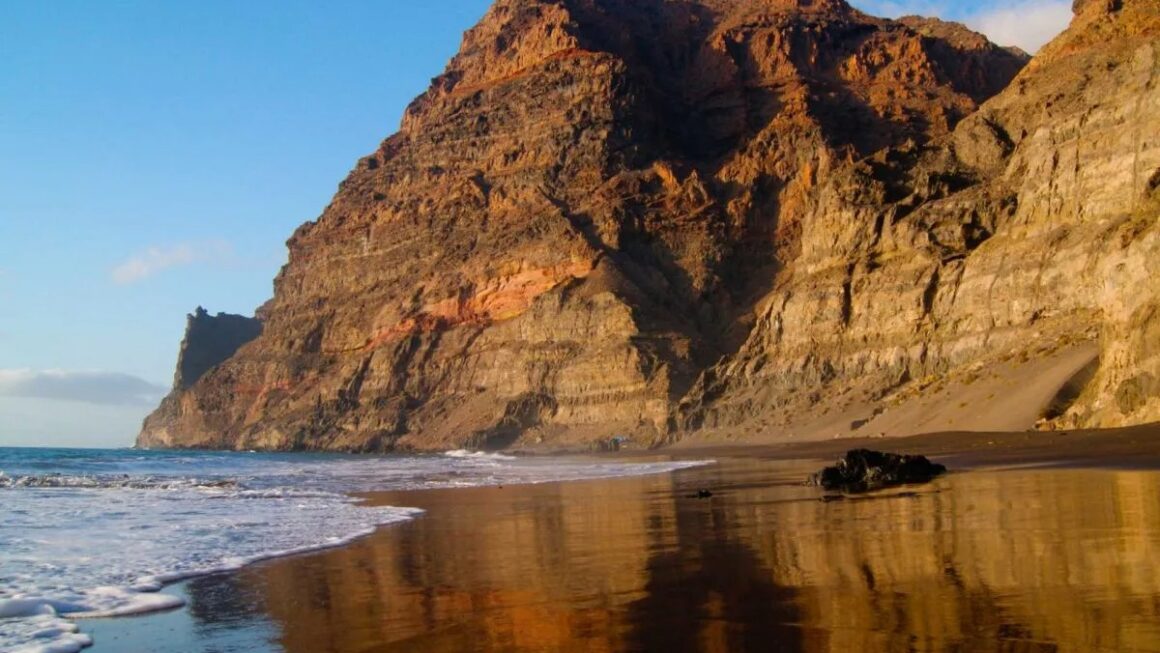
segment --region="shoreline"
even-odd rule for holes
[[[738,441],[726,443],[682,441],[660,451],[676,451],[690,455],[730,455],[775,460],[823,460],[836,457],[851,449],[864,448],[893,452],[923,455],[964,469],[1033,465],[1120,469],[1160,469],[1160,423],[1110,429],[1085,429],[1050,431],[993,432],[963,431],[940,432],[900,437],[848,437],[800,442],[780,442]]]
[[[94,637],[94,653],[130,650],[125,643],[156,641],[158,637],[176,636],[179,648],[157,650],[180,652],[196,634],[206,614],[205,600],[223,601],[237,609],[238,599],[232,592],[244,592],[251,579],[286,574],[293,576],[324,561],[343,560],[386,541],[405,539],[415,532],[423,532],[464,511],[464,505],[480,504],[482,513],[507,515],[509,501],[558,494],[601,492],[608,488],[660,487],[677,502],[693,506],[710,506],[712,502],[685,501],[687,491],[700,486],[724,495],[737,492],[739,487],[785,487],[801,486],[809,472],[849,449],[863,447],[925,455],[947,464],[951,472],[995,472],[1015,476],[1032,469],[1084,469],[1100,472],[1160,469],[1160,424],[1105,431],[1028,432],[1024,433],[942,433],[900,438],[845,438],[804,443],[685,443],[660,449],[591,453],[582,457],[611,461],[630,461],[643,459],[714,460],[716,464],[657,475],[522,485],[422,490],[389,490],[353,494],[368,505],[414,506],[426,510],[418,519],[379,527],[374,532],[337,547],[261,561],[238,570],[184,580],[164,587],[161,592],[194,598],[175,610],[123,618],[79,620],[81,631]],[[293,644],[275,643],[264,620],[230,636],[267,641],[266,650],[297,650]],[[914,486],[920,494],[928,486]],[[889,491],[870,496],[890,496]],[[440,537],[437,546],[447,546]],[[325,572],[319,582],[328,582]]]

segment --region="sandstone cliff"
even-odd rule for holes
[[[1103,426],[1160,417],[1160,320],[1149,281],[1155,253],[1158,170],[1155,2],[1083,2],[1073,27],[1022,71],[1027,59],[955,24],[917,18],[889,21],[863,15],[839,0],[499,0],[465,39],[447,69],[407,110],[401,130],[358,164],[320,218],[295,232],[272,300],[260,309],[263,335],[170,396],[141,432],[140,445],[370,450],[581,443],[624,434],[650,444],[694,431],[783,430],[840,393],[878,411],[965,367],[1100,337],[1102,365],[1061,419]]]
[[[793,429],[796,415],[825,411],[843,395],[851,405],[873,406],[865,432],[877,432],[884,411],[947,377],[977,378],[980,371],[1017,356],[1040,355],[1085,339],[1099,341],[1098,371],[1073,404],[1058,407],[1058,425],[1114,426],[1160,419],[1156,270],[1160,262],[1157,191],[1160,167],[1160,92],[1157,88],[1160,5],[1152,1],[1092,2],[1080,3],[1071,29],[1049,44],[1004,91],[958,125],[950,137],[924,147],[879,153],[833,174],[803,226],[801,252],[779,276],[779,287],[764,299],[757,324],[740,351],[708,371],[682,408],[689,427],[736,427],[756,420],[767,428]]]

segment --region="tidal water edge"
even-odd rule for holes
[[[819,490],[800,485],[815,463],[722,459],[715,465],[650,476],[534,485],[375,493],[368,505],[409,505],[424,510],[423,516],[335,549],[269,562],[183,584],[189,608],[140,621],[98,620],[86,625],[101,652],[141,650],[133,642],[148,641],[154,651],[675,651],[1160,651],[1160,473],[1145,470],[1009,469],[952,473],[928,485],[823,501]],[[710,499],[689,498],[701,486],[714,489]]]
[[[0,457],[0,652],[68,653],[89,645],[93,639],[85,626],[95,618],[144,614],[181,607],[185,598],[160,589],[176,581],[239,569],[255,562],[341,546],[385,526],[418,518],[423,510],[406,505],[364,505],[353,493],[387,489],[465,488],[658,473],[700,464],[696,462],[517,459],[509,456],[463,452],[422,456],[372,456],[3,448]]]

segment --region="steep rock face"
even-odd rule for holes
[[[1066,140],[1063,121],[1044,115],[1045,85],[1067,83],[1047,62],[1034,64],[1007,92],[975,111],[1010,82],[1027,60],[956,25],[914,17],[893,22],[865,16],[839,1],[500,0],[465,37],[459,54],[406,113],[401,130],[357,165],[319,220],[302,226],[289,241],[290,259],[261,313],[263,335],[175,395],[147,422],[138,442],[148,445],[371,450],[586,442],[620,433],[651,443],[686,429],[731,428],[814,403],[825,393],[857,387],[870,398],[1025,340],[1032,329],[1082,339],[1109,309],[1065,276],[1083,271],[1091,285],[1108,277],[1076,254],[1095,251],[1090,232],[1050,227],[1073,204],[1040,202],[1040,159],[1030,144]],[[1148,14],[1147,3],[1113,10],[1097,3],[1085,7],[1074,33],[1113,30],[1116,46],[1053,45],[1049,57],[1120,61],[1134,37],[1119,37],[1122,12]],[[1140,86],[1124,67],[1103,98],[1114,113]],[[1062,117],[1090,100],[1061,85],[1053,105]],[[1073,193],[1102,226],[1118,194],[1108,190],[1104,209]],[[1119,145],[1107,139],[1086,162],[1120,155]],[[1136,379],[1145,399],[1151,380]]]
[[[187,392],[208,372],[233,356],[242,347],[262,334],[262,324],[259,319],[220,312],[212,316],[203,308],[198,306],[194,313],[187,315],[187,324],[179,352],[172,390],[156,411],[147,418],[142,431],[150,434],[149,439],[138,442],[144,446],[193,446],[201,443],[188,440],[186,432],[174,433],[169,430],[170,424],[175,423],[184,412],[182,401],[187,399]]]
[[[779,287],[764,300],[756,326],[739,352],[708,371],[682,407],[686,427],[735,428],[747,424],[790,430],[796,416],[816,410],[819,403],[846,394],[884,409],[908,389],[968,367],[976,368],[1031,351],[1099,338],[1100,370],[1058,425],[1113,426],[1160,419],[1155,276],[1160,259],[1156,193],[1160,156],[1160,92],[1157,88],[1160,5],[1149,1],[1081,2],[1072,28],[1048,45],[1005,91],[958,125],[948,138],[908,151],[897,149],[860,161],[832,177],[803,227],[801,254],[779,275]]]
[[[199,306],[194,313],[187,316],[187,326],[180,349],[173,387],[178,390],[187,390],[212,368],[230,358],[242,346],[258,337],[263,329],[260,320],[239,315],[220,313],[211,316],[204,308]]]

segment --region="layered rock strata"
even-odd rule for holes
[[[1073,423],[1106,425],[1160,417],[1160,361],[1148,335],[1158,321],[1148,279],[1155,262],[1158,161],[1155,2],[1085,2],[1073,26],[1020,73],[1027,59],[957,25],[916,18],[892,21],[865,16],[839,0],[500,0],[465,37],[460,52],[406,112],[401,129],[355,167],[321,217],[295,231],[271,301],[261,308],[262,335],[173,395],[146,423],[138,442],[143,446],[371,450],[574,445],[620,435],[651,444],[696,431],[747,429],[757,423],[785,425],[837,392],[879,403],[935,374],[1052,343],[1102,339],[1101,367],[1064,416]]]
[[[1160,4],[1128,1],[1079,3],[1073,26],[1041,51],[1007,89],[960,123],[949,137],[921,148],[881,152],[840,170],[818,194],[817,207],[803,223],[800,254],[778,277],[780,287],[764,299],[755,328],[740,351],[707,372],[682,409],[691,427],[733,427],[776,414],[781,426],[839,394],[852,392],[876,402],[959,369],[991,364],[1050,346],[1091,339],[1100,341],[1098,373],[1057,423],[1068,426],[1114,426],[1160,420],[1156,321],[1158,245],[1156,188],[1160,173],[1160,93],[1157,87]]]

